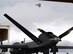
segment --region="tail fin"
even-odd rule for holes
[[[73,29],[73,27],[72,27],[65,32],[58,37],[61,38],[62,38],[70,33]]]
[[[6,14],[3,15],[15,25],[22,31],[29,37],[34,41],[37,43],[41,43],[41,40],[39,39],[34,35],[21,25],[9,16]]]

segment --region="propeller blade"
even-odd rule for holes
[[[59,38],[62,38],[70,33],[73,29],[73,27],[71,27],[71,28],[67,30],[67,31],[60,35],[59,34]]]
[[[29,37],[38,44],[42,42],[40,39],[39,39],[34,35],[21,25],[9,16],[6,14],[3,15],[15,25],[22,31]]]

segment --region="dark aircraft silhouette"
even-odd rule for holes
[[[39,0],[42,1],[49,1],[60,2],[72,3],[73,3],[73,0]]]
[[[39,4],[35,4],[36,6],[41,7],[41,3],[37,3]]]
[[[59,49],[63,49],[67,48],[65,49],[70,48],[71,50],[71,47],[65,46],[56,46],[56,44],[60,41],[61,41],[62,38],[68,34],[73,30],[73,27],[72,27],[60,35],[58,37],[51,32],[47,32],[39,28],[38,29],[41,33],[38,38],[34,35],[21,25],[9,16],[6,14],[4,14],[5,17],[15,25],[29,37],[33,40],[32,42],[24,43],[23,44],[19,43],[15,43],[12,45],[0,45],[0,48],[5,48],[3,49],[10,48],[11,48],[10,51],[11,54],[25,54],[23,53],[27,54],[36,53],[38,54],[38,52],[43,52],[43,54],[49,54],[49,48],[51,48],[51,52],[52,50],[54,54],[56,54],[56,51],[59,47]]]

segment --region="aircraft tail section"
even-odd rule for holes
[[[9,16],[6,14],[3,15],[15,25],[22,31],[29,37],[38,44],[42,42],[40,39],[39,39],[34,35],[21,25]]]
[[[58,37],[61,38],[62,38],[70,33],[73,29],[73,27],[72,27],[65,32]]]

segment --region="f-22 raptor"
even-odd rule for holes
[[[53,52],[55,49],[56,51],[56,44],[60,41],[61,41],[62,38],[70,33],[73,29],[73,27],[72,27],[60,35],[58,36],[55,35],[51,32],[47,32],[42,29],[38,28],[40,29],[38,29],[41,33],[38,38],[24,27],[16,21],[9,16],[10,15],[4,14],[5,17],[15,25],[23,32],[34,41],[26,43],[24,43],[26,44],[22,43],[11,45],[0,45],[0,48],[11,48],[10,52],[12,53],[10,54],[25,54],[23,53],[27,54],[36,53],[38,54],[38,52],[43,52],[43,54],[49,54],[48,49],[51,48]]]
[[[37,3],[39,4],[35,4],[36,6],[41,7],[41,3]]]

